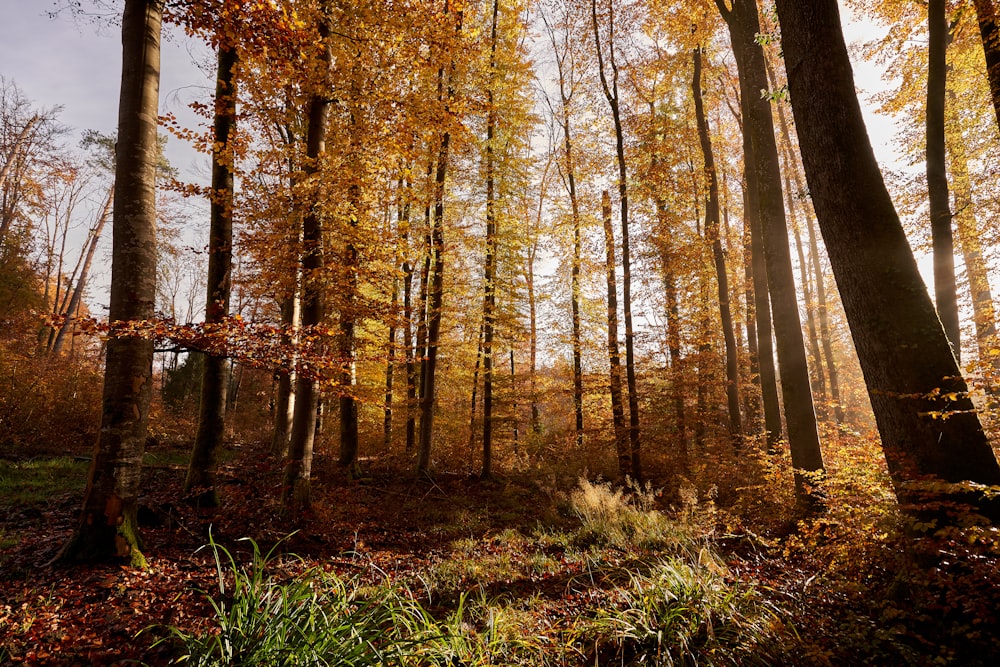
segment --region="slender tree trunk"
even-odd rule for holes
[[[385,382],[385,392],[383,408],[383,446],[388,451],[392,442],[394,373],[396,362],[396,339],[397,335],[396,320],[392,319],[389,324],[387,340]],[[394,277],[392,287],[390,309],[394,318],[397,312],[399,299],[399,277]]]
[[[496,69],[497,29],[499,6],[498,0],[493,1],[491,28],[490,81],[487,92],[487,132],[485,152],[486,190],[486,222],[483,319],[483,426],[481,479],[489,479],[492,475],[493,416],[493,350],[496,300],[496,254],[497,234],[495,188],[495,164],[494,145],[497,120],[493,88],[495,84]]]
[[[983,45],[989,84],[998,125],[1000,129],[1000,17],[995,0],[974,0]]]
[[[794,0],[777,0],[793,110],[809,187],[863,370],[897,496],[906,504],[947,496],[946,492],[922,488],[912,483],[930,477],[950,482],[971,481],[987,485],[1000,484],[1000,468],[967,393],[967,388],[933,304],[925,288],[897,214],[886,189],[866,133],[835,0],[817,0],[807,5]],[[981,504],[995,519],[1000,513],[985,500]]]
[[[327,125],[331,102],[324,90],[311,93],[307,117],[306,158],[303,168],[311,193],[302,220],[302,253],[301,324],[304,329],[313,328],[321,324],[324,313],[324,295],[320,276],[324,267],[324,256],[322,232],[323,224],[318,205],[318,180],[325,149]],[[309,508],[311,504],[310,484],[313,449],[317,427],[320,392],[317,379],[309,372],[298,372],[295,379],[295,401],[292,427],[282,489],[281,504],[283,511],[290,514]],[[332,61],[332,50],[329,43],[330,0],[323,0],[318,28],[322,41],[319,64],[321,77],[327,77]]]
[[[681,353],[680,310],[674,267],[675,257],[672,236],[667,219],[667,206],[662,197],[656,196],[656,209],[661,231],[661,250],[663,277],[667,311],[667,326],[668,348],[670,355],[672,390],[677,432],[676,445],[680,457],[682,472],[688,471],[686,410],[684,396],[685,374],[684,359]]]
[[[743,226],[742,249],[745,289],[744,294],[746,313],[745,321],[749,362],[749,379],[744,385],[744,401],[746,416],[746,420],[750,425],[751,432],[757,432],[761,425],[760,369],[757,336],[757,327],[753,278],[751,246],[751,234],[750,227],[745,218]],[[745,183],[742,190],[745,211],[747,194]]]
[[[708,122],[705,114],[701,88],[702,52],[700,47],[693,51],[694,68],[692,86],[698,132],[704,163],[704,176],[708,186],[708,205],[706,211],[705,238],[711,245],[717,282],[717,294],[726,352],[726,391],[729,416],[729,430],[734,447],[739,448],[742,435],[742,422],[740,408],[739,363],[731,312],[727,273],[720,232],[719,190]]]
[[[477,346],[476,359],[473,370],[472,386],[470,405],[469,433],[468,446],[470,457],[476,448],[476,436],[477,432],[476,423],[476,417],[478,406],[478,393],[479,379],[483,356],[483,332],[484,328],[481,323],[477,337]]]
[[[602,216],[606,254],[607,310],[608,338],[608,347],[610,366],[610,386],[615,445],[620,477],[624,478],[632,474],[631,464],[632,460],[628,445],[628,438],[625,422],[621,380],[621,368],[618,338],[618,315],[616,270],[610,196],[606,190],[602,194]]]
[[[983,257],[980,236],[980,227],[974,207],[966,154],[957,111],[954,107],[957,103],[952,92],[949,106],[949,121],[952,138],[948,143],[950,169],[952,177],[956,227],[959,245],[966,268],[972,304],[978,354],[981,365],[1000,372],[1000,354],[990,353],[997,347],[995,310],[987,268]]]
[[[611,70],[611,80],[609,84],[604,62],[603,49],[599,33],[596,0],[592,0],[592,17],[598,61],[598,69],[603,89],[611,111],[615,135],[622,236],[622,257],[623,309],[625,332],[626,361],[625,365],[628,396],[629,418],[628,436],[631,464],[630,473],[637,480],[642,480],[640,445],[640,426],[637,383],[635,368],[634,335],[632,316],[630,243],[629,234],[628,178],[624,144],[623,125],[621,119],[618,86],[618,70],[614,50],[614,15],[609,16],[610,30],[608,64]],[[613,3],[609,3],[609,11],[613,11]]]
[[[945,139],[945,105],[947,72],[946,53],[949,33],[945,0],[928,0],[928,72],[926,106],[926,172],[929,198],[936,306],[956,359],[961,360],[960,330],[954,262],[954,255],[946,164]]]
[[[812,386],[814,393],[820,399],[816,409],[820,418],[825,418],[826,414],[825,406],[826,400],[826,380],[821,353],[821,348],[817,330],[813,294],[810,283],[809,268],[807,264],[801,236],[800,225],[794,204],[793,193],[788,172],[792,169],[790,161],[786,161],[785,178],[785,193],[788,210],[799,267],[799,273],[802,286],[806,317],[806,328],[810,354],[813,360],[814,382]]]
[[[768,87],[763,51],[756,40],[760,27],[756,0],[733,0],[732,10],[727,10],[721,0],[715,0],[729,27],[739,74],[744,130],[751,135],[752,162],[757,177],[758,201],[762,238],[771,302],[788,438],[796,480],[797,499],[803,511],[812,512],[821,509],[822,499],[816,485],[824,469],[802,333],[787,234],[780,169],[769,100],[762,98],[759,91]]]
[[[65,318],[53,343],[51,351],[52,356],[59,356],[65,337],[73,327],[73,321],[79,308],[85,290],[90,268],[106,222],[110,218],[113,201],[114,185],[112,185],[96,225],[90,238],[85,258],[81,268],[70,300],[65,309]]]
[[[238,53],[234,45],[223,39],[218,50],[218,62],[212,168],[212,195],[210,205],[210,230],[205,320],[206,332],[213,333],[229,314],[231,290],[234,186],[234,157],[230,140],[236,121],[236,72]],[[215,489],[220,449],[224,438],[227,388],[230,369],[229,358],[223,354],[209,352],[205,355],[201,386],[198,428],[183,491],[198,506],[217,507],[221,502]]]
[[[157,130],[162,2],[147,0],[126,0],[122,18],[123,65],[119,112],[114,205],[111,293],[109,319],[112,323],[147,320],[154,316],[156,263],[155,207],[155,167],[158,159]],[[136,520],[140,481],[152,389],[153,341],[145,339],[112,337],[107,344],[102,426],[91,464],[78,528],[54,560],[65,562],[123,560],[137,566],[146,566]]]
[[[298,344],[298,337],[293,331],[299,326],[300,308],[297,283],[290,294],[281,300],[280,309],[283,329],[282,344],[291,350],[288,355],[288,366],[279,371],[274,414],[274,425],[270,452],[284,462],[288,455],[289,443],[294,412],[295,396],[293,390],[296,376],[295,363],[298,356],[295,350]]]

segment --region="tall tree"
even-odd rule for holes
[[[734,446],[739,446],[742,435],[742,423],[740,409],[739,364],[731,311],[727,272],[720,231],[719,187],[712,146],[710,131],[705,112],[701,86],[702,72],[702,48],[698,47],[693,50],[693,69],[692,88],[699,139],[703,156],[704,174],[708,189],[705,225],[705,238],[711,245],[717,281],[717,292],[726,353],[726,391],[729,415],[729,428]]]
[[[314,328],[322,322],[324,311],[323,289],[320,275],[324,265],[323,228],[319,197],[319,178],[322,161],[325,155],[328,119],[332,102],[328,94],[330,70],[332,63],[332,48],[330,43],[332,2],[323,0],[316,20],[318,37],[317,81],[313,82],[309,98],[307,116],[306,151],[303,168],[305,183],[309,188],[309,196],[302,204],[304,211],[302,217],[302,251],[301,324],[303,328]],[[282,488],[281,505],[284,510],[291,511],[308,508],[311,503],[310,478],[320,392],[316,376],[309,372],[299,372],[295,379],[295,400],[292,426]]]
[[[954,250],[948,188],[945,145],[945,109],[947,66],[946,53],[949,36],[945,0],[929,0],[927,4],[928,12],[928,63],[926,109],[926,171],[930,210],[930,222],[933,254],[935,297],[938,313],[957,359],[961,352],[959,319],[954,262]]]
[[[487,88],[487,117],[485,159],[486,197],[486,226],[484,275],[483,331],[482,344],[483,366],[483,443],[481,478],[488,479],[492,475],[493,395],[494,365],[493,350],[496,308],[497,258],[497,219],[495,146],[497,126],[497,114],[495,88],[497,84],[497,33],[499,13],[499,0],[493,0],[490,39],[489,70]]]
[[[212,172],[205,327],[210,334],[229,316],[231,292],[234,192],[234,154],[231,140],[236,124],[238,49],[226,35],[226,30],[221,30],[222,36],[218,43],[214,125],[213,129]],[[230,368],[229,358],[223,352],[206,354],[202,373],[198,428],[183,491],[199,506],[217,507],[220,501],[215,486],[221,446],[224,438],[227,392]]]
[[[446,126],[439,134],[436,161],[433,171],[432,191],[433,211],[429,225],[428,246],[429,272],[425,271],[427,291],[427,308],[426,345],[421,371],[420,392],[420,420],[416,470],[418,474],[426,474],[429,468],[433,433],[433,423],[436,398],[437,364],[444,295],[445,244],[444,239],[445,190],[450,160],[452,136],[451,128]],[[449,121],[455,94],[453,78],[456,70],[455,54],[446,48],[449,63],[440,63],[437,74],[437,94],[444,123]],[[454,7],[451,0],[445,0],[443,15],[446,24],[452,23],[454,27],[454,38],[460,36],[462,25],[462,12]]]
[[[599,77],[604,95],[611,111],[615,138],[615,150],[618,169],[618,184],[622,237],[622,293],[625,334],[626,361],[625,366],[629,413],[628,437],[631,460],[630,474],[638,480],[642,479],[640,444],[640,425],[638,395],[635,365],[634,332],[632,313],[631,278],[631,254],[629,230],[628,178],[621,105],[619,90],[619,68],[617,63],[615,37],[616,19],[613,0],[608,3],[607,12],[602,18],[607,21],[607,61],[606,65],[597,7],[597,0],[592,0],[591,8]]]
[[[582,446],[584,438],[581,305],[582,236],[581,212],[577,189],[576,150],[571,129],[571,105],[576,89],[576,60],[571,37],[571,29],[568,23],[570,15],[567,11],[566,21],[560,37],[546,15],[543,16],[553,51],[558,79],[560,102],[559,109],[550,109],[562,132],[562,155],[558,162],[559,172],[569,199],[573,241],[571,268],[571,300],[572,324],[571,339],[573,366],[573,387],[574,425],[577,445]]]
[[[124,323],[148,320],[154,315],[156,263],[155,177],[158,155],[157,132],[160,62],[160,39],[163,3],[158,0],[126,0],[122,16],[123,65],[119,110],[113,226],[112,273],[109,321]],[[107,343],[102,424],[88,475],[88,479],[79,525],[55,559],[61,562],[124,560],[134,565],[145,565],[136,518],[140,481],[152,389],[153,340],[130,337],[113,337]]]
[[[744,129],[750,136],[750,154],[745,157],[753,166],[755,172],[762,245],[772,309],[782,394],[789,446],[796,475],[797,499],[805,510],[817,509],[821,498],[810,489],[824,469],[799,314],[794,278],[790,255],[778,155],[769,100],[759,94],[768,87],[763,51],[756,40],[760,27],[757,0],[733,0],[731,9],[726,7],[724,0],[715,1],[728,25],[738,70]]]
[[[948,493],[913,484],[931,477],[950,482],[970,481],[982,484],[1000,484],[1000,467],[982,428],[939,318],[923,282],[868,140],[854,82],[836,0],[818,0],[807,4],[791,0],[776,0],[792,106],[810,192],[863,371],[895,490],[902,503],[921,502],[930,496],[947,497]],[[999,514],[984,501],[983,505],[995,518]]]
[[[615,248],[612,220],[611,202],[609,193],[605,189],[602,193],[602,217],[606,258],[605,268],[607,289],[607,307],[608,349],[610,368],[610,387],[615,445],[619,474],[623,478],[633,474],[632,461],[625,424],[624,405],[622,393],[620,352],[619,348],[617,290]]]

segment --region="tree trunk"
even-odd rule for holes
[[[282,299],[280,307],[283,330],[281,343],[290,349],[288,366],[278,371],[278,384],[275,401],[274,420],[271,447],[271,453],[284,461],[288,455],[289,444],[294,412],[295,395],[293,391],[296,374],[295,364],[298,354],[294,351],[298,343],[298,338],[293,331],[299,326],[300,312],[297,285],[293,289],[293,293]]]
[[[957,111],[954,107],[957,103],[953,92],[949,100],[954,103],[948,105],[951,139],[948,143],[950,171],[952,176],[956,230],[968,277],[979,360],[982,367],[1000,371],[1000,355],[990,352],[997,347],[994,303],[980,239],[980,227],[974,207],[966,154]],[[988,384],[992,385],[995,381],[994,377]]]
[[[704,176],[708,186],[708,204],[706,210],[705,238],[711,244],[717,281],[717,293],[726,352],[726,389],[729,417],[729,430],[734,447],[739,448],[742,435],[742,424],[740,406],[739,364],[731,311],[727,274],[720,232],[719,191],[709,128],[705,113],[701,87],[702,61],[702,51],[700,47],[693,51],[694,66],[692,88],[698,133],[704,160]]]
[[[493,89],[496,73],[497,29],[499,6],[498,0],[493,1],[491,28],[490,81],[487,92],[487,131],[485,153],[486,197],[486,223],[484,281],[483,324],[483,412],[482,462],[481,479],[487,479],[492,476],[493,415],[493,350],[496,300],[496,252],[497,234],[495,188],[495,168],[494,143],[497,119]]]
[[[618,340],[618,318],[616,268],[610,197],[606,190],[602,194],[602,216],[606,254],[607,312],[608,336],[608,349],[610,365],[610,386],[613,423],[615,438],[615,449],[618,462],[619,474],[623,479],[632,474],[631,464],[632,460],[629,447],[624,415],[624,406],[622,392],[620,354]]]
[[[1000,14],[998,14],[997,5],[994,0],[974,0],[985,56],[989,84],[998,125],[1000,129]]]
[[[615,57],[613,33],[615,20],[612,12],[609,18],[611,33],[608,62],[612,75],[609,83],[604,63],[603,50],[599,33],[596,0],[592,0],[592,15],[599,74],[606,99],[611,110],[615,135],[622,236],[622,257],[623,309],[625,332],[626,361],[625,365],[629,412],[628,442],[631,459],[630,474],[637,480],[642,480],[640,445],[640,427],[637,384],[635,368],[634,335],[632,316],[630,244],[629,233],[628,178],[618,87],[618,69]],[[613,12],[613,3],[609,3],[609,11]]]
[[[213,333],[229,314],[231,289],[234,189],[234,158],[230,137],[236,122],[236,72],[238,53],[234,45],[223,39],[219,45],[212,164],[212,193],[210,205],[210,228],[205,324],[207,333]],[[227,388],[230,366],[228,356],[210,352],[205,355],[202,378],[198,428],[183,491],[196,506],[217,507],[220,501],[215,487],[220,450],[224,436]]]
[[[949,31],[944,0],[928,0],[928,70],[926,108],[926,170],[929,199],[935,297],[938,313],[957,360],[961,360],[960,330],[954,262],[954,248],[952,235],[945,151],[945,105],[947,70],[946,55]]]
[[[318,180],[325,148],[328,115],[332,104],[324,89],[311,93],[307,118],[306,157],[303,169],[310,193],[302,219],[302,249],[301,326],[305,329],[314,328],[322,322],[324,311],[324,297],[321,276],[324,266],[322,223],[318,201],[319,193]],[[316,433],[320,392],[317,379],[307,368],[296,374],[294,391],[295,399],[292,427],[281,495],[281,506],[284,513],[293,514],[311,506],[310,482],[313,450]],[[329,43],[330,27],[330,0],[322,2],[318,31],[322,41],[319,63],[321,76],[325,79],[332,63],[332,50]]]
[[[762,239],[770,294],[788,439],[796,478],[797,501],[804,512],[820,510],[821,495],[815,488],[824,469],[803,339],[788,241],[780,169],[769,100],[761,97],[760,92],[768,87],[763,50],[755,40],[760,28],[756,0],[734,0],[732,10],[726,10],[721,0],[716,1],[729,27],[739,75],[744,132],[750,132],[752,153],[750,157],[755,171]]]
[[[123,57],[114,201],[111,294],[109,319],[112,323],[149,320],[154,316],[156,263],[155,204],[155,169],[158,157],[157,130],[162,2],[147,0],[126,0],[122,18]],[[115,337],[108,340],[103,398],[102,426],[88,475],[88,480],[78,527],[54,560],[62,562],[125,561],[137,566],[145,566],[136,518],[140,481],[152,389],[153,341],[148,339]]]
[[[753,158],[754,150],[750,133],[744,128],[743,137],[745,190],[744,195],[744,226],[749,228],[751,263],[754,303],[759,381],[763,411],[766,448],[769,453],[774,454],[780,451],[782,428],[779,399],[777,389],[772,331],[771,304],[769,292],[769,282],[764,255],[760,217],[758,177]]]
[[[56,357],[60,352],[65,337],[73,327],[73,321],[79,308],[85,288],[91,265],[105,225],[111,214],[114,192],[114,185],[112,185],[99,218],[90,238],[85,258],[81,268],[70,300],[64,311],[65,318],[52,345],[51,354]]]
[[[897,497],[906,504],[944,495],[910,485],[916,481],[934,477],[949,482],[971,481],[984,484],[1000,484],[1000,469],[968,394],[966,385],[934,307],[925,288],[897,214],[883,182],[865,129],[835,0],[817,0],[807,5],[796,0],[777,0],[795,122],[799,132],[803,161],[816,212],[863,370]]]

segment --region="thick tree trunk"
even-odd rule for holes
[[[623,479],[632,474],[632,459],[628,444],[628,437],[625,424],[621,379],[621,368],[618,338],[618,316],[616,268],[610,197],[606,190],[602,194],[602,216],[606,254],[605,268],[607,288],[608,351],[610,366],[610,386],[613,424],[615,437],[615,449],[618,462],[619,474]]]
[[[318,202],[319,190],[317,182],[325,149],[327,123],[331,102],[324,91],[316,91],[311,96],[307,117],[306,158],[303,168],[311,194],[302,218],[302,253],[301,324],[304,329],[321,325],[324,313],[324,295],[320,277],[324,267],[323,228]],[[281,505],[284,512],[291,514],[311,507],[310,481],[314,442],[316,437],[320,391],[317,380],[309,368],[304,368],[295,376],[295,400],[292,427],[281,495]],[[332,62],[332,50],[329,43],[330,22],[330,6],[327,0],[322,5],[318,28],[322,42],[319,62],[323,78],[327,75]]]
[[[716,1],[729,27],[738,69],[745,131],[750,133],[752,153],[750,157],[755,170],[762,238],[773,317],[788,440],[796,476],[797,500],[805,511],[819,510],[822,496],[814,489],[824,469],[802,333],[787,234],[780,169],[769,100],[761,97],[759,91],[768,88],[763,51],[755,39],[760,30],[756,0],[734,0],[731,12],[726,10],[721,0]]]
[[[237,48],[223,39],[218,50],[218,62],[212,167],[212,193],[210,205],[210,230],[205,320],[206,330],[211,333],[229,314],[231,286],[234,189],[234,159],[230,137],[236,122],[237,90],[236,86]],[[220,450],[224,436],[227,391],[230,368],[229,359],[225,355],[208,353],[205,357],[202,377],[198,428],[183,491],[197,506],[218,507],[220,500],[215,487]]]
[[[777,0],[795,124],[799,132],[803,161],[816,212],[863,370],[896,493],[905,504],[943,495],[910,484],[933,477],[949,482],[971,481],[984,484],[1000,484],[1000,468],[982,428],[954,355],[923,282],[898,217],[881,176],[865,129],[835,0],[818,0],[807,4],[792,0]]]
[[[954,249],[946,164],[945,139],[945,105],[947,72],[946,53],[949,36],[945,0],[928,0],[928,72],[926,102],[926,171],[929,199],[935,297],[938,313],[956,358],[961,360],[960,330],[954,260]]]
[[[726,390],[729,418],[729,429],[734,447],[739,448],[742,435],[742,421],[740,407],[739,363],[731,312],[727,273],[720,231],[719,190],[709,127],[705,113],[701,88],[702,58],[702,48],[696,48],[693,53],[693,70],[692,89],[698,133],[704,161],[704,176],[708,186],[708,204],[706,209],[705,238],[711,245],[717,282],[717,294],[720,312],[720,320],[724,335],[726,358]]]
[[[155,206],[155,169],[158,157],[157,130],[162,2],[147,0],[126,0],[122,18],[123,65],[119,113],[114,206],[111,293],[109,319],[112,323],[149,320],[154,316],[156,263]],[[125,561],[138,566],[145,566],[136,519],[140,480],[152,389],[153,340],[112,337],[107,344],[102,424],[91,465],[79,525],[55,559],[61,562]]]
[[[1000,16],[995,0],[974,0],[983,45],[989,84],[998,125],[1000,129]]]

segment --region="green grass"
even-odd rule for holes
[[[20,462],[0,461],[0,505],[35,505],[47,503],[54,497],[68,493],[80,492],[84,488],[89,462],[75,459],[71,457],[59,457]]]
[[[796,640],[782,621],[782,615],[751,585],[740,581],[714,551],[704,528],[691,523],[691,513],[679,522],[655,510],[652,490],[582,482],[570,500],[583,525],[565,533],[539,531],[531,537],[511,529],[483,537],[455,539],[446,558],[417,573],[395,581],[376,568],[346,578],[296,557],[262,553],[252,541],[253,557],[240,565],[228,550],[212,542],[219,588],[205,593],[214,611],[209,629],[194,633],[166,627],[180,663],[198,665],[335,665],[462,666],[515,665],[578,667],[594,665],[727,665],[787,664],[776,648]]]

